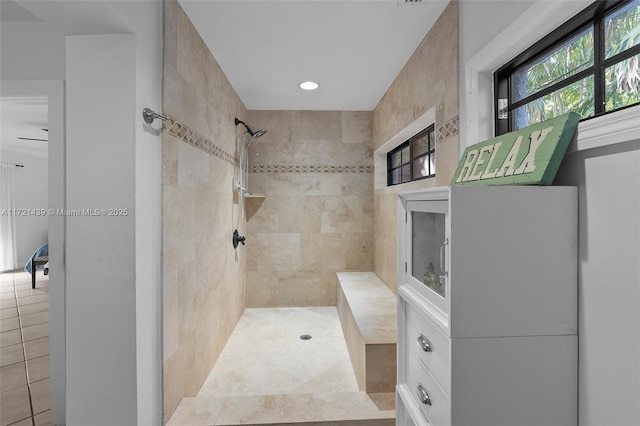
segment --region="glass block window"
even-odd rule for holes
[[[495,73],[496,134],[503,134],[572,111],[577,113],[584,119],[601,115],[634,105],[640,104],[640,0],[597,1],[504,66]]]
[[[435,176],[436,171],[435,166],[435,129],[433,124],[388,153],[387,157],[388,185],[389,186],[422,179]]]

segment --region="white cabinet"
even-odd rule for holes
[[[401,194],[399,199],[398,373],[397,397],[398,425],[514,426],[535,425],[577,425],[577,189],[572,187],[503,186],[497,187],[454,187]]]

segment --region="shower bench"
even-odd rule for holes
[[[337,272],[337,308],[354,371],[360,391],[371,393],[394,392],[396,383],[397,302],[396,295],[372,272]]]

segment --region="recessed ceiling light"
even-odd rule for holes
[[[318,83],[311,81],[307,81],[300,83],[300,87],[305,90],[314,90],[318,88],[319,87]]]

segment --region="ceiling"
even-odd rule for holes
[[[400,0],[178,0],[247,108],[257,110],[373,110],[400,71],[450,0],[424,0],[408,4]],[[0,21],[52,23],[62,34],[73,35],[86,33],[123,31],[122,23],[102,1],[22,1],[0,0]],[[4,98],[0,100],[1,132],[0,149],[46,155],[47,142],[20,140],[16,137],[46,138],[47,116],[47,99],[25,98]],[[321,85],[316,91],[305,91],[299,88],[299,82],[312,79]]]
[[[425,0],[408,4],[403,0],[234,0],[178,0],[248,109],[261,110],[373,110],[400,71],[446,6],[449,0]],[[321,86],[315,91],[310,92],[299,89],[299,83],[308,80],[316,81]]]

